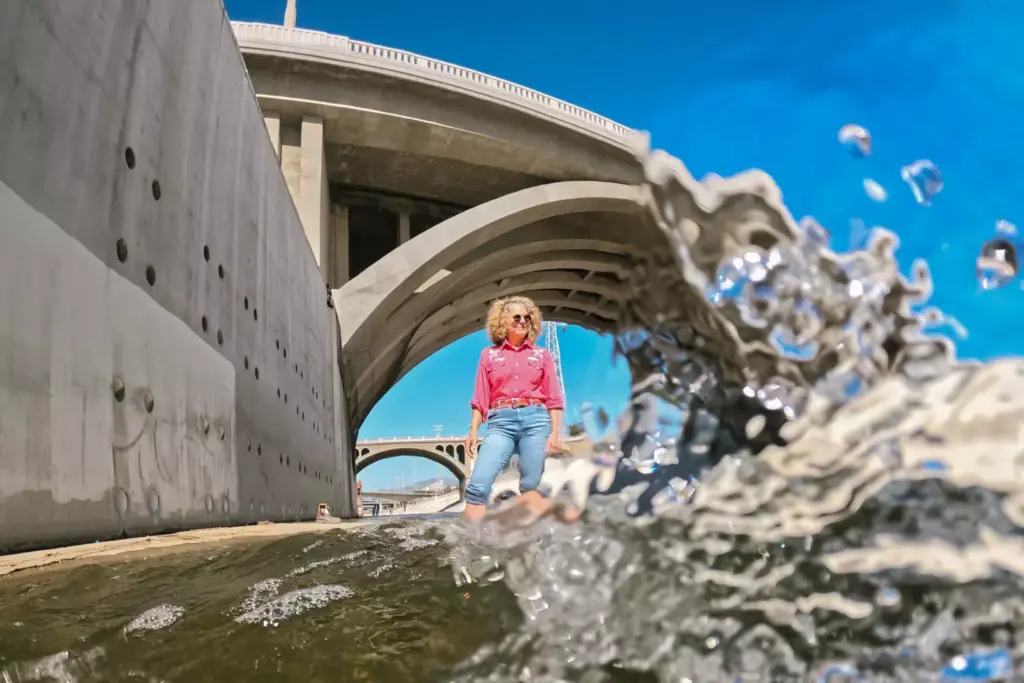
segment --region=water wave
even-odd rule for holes
[[[834,253],[827,231],[811,218],[794,221],[771,178],[759,171],[695,181],[678,160],[657,151],[645,160],[650,216],[673,247],[671,256],[653,255],[636,266],[620,316],[616,350],[628,360],[633,378],[632,402],[613,430],[598,436],[594,457],[568,466],[556,480],[560,494],[587,504],[583,524],[569,527],[550,521],[510,529],[507,518],[454,530],[452,563],[458,582],[504,582],[516,595],[525,619],[522,628],[467,660],[452,676],[454,681],[706,681],[869,680],[1006,679],[1022,654],[1014,634],[1024,623],[1024,545],[1023,541],[1024,361],[1006,360],[984,365],[956,360],[954,342],[937,331],[956,324],[926,304],[933,287],[926,263],[914,262],[910,279],[901,274],[895,255],[899,239],[877,228],[863,250]],[[942,188],[936,168],[919,183],[930,199]]]

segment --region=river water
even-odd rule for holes
[[[629,361],[633,381],[630,408],[616,417],[594,406],[585,423],[596,450],[547,478],[558,503],[586,507],[581,524],[530,518],[509,504],[483,524],[466,526],[449,517],[383,522],[370,528],[165,558],[16,575],[0,583],[0,679],[4,681],[484,681],[531,683],[642,681],[885,681],[1014,680],[1024,650],[1016,632],[1024,626],[1024,361],[1009,359],[984,365],[955,359],[956,322],[926,305],[933,286],[925,263],[897,264],[897,236],[882,228],[871,229],[862,249],[838,253],[828,232],[811,218],[793,220],[771,178],[759,172],[695,181],[677,160],[658,152],[644,156],[651,223],[666,237],[666,249],[639,261],[624,288],[616,350]],[[997,244],[978,245],[981,286],[1001,288],[1016,280],[1015,234],[1003,225]],[[901,169],[909,193],[924,208],[944,189],[940,170],[925,159]],[[859,156],[870,154],[870,144],[857,132],[843,141]]]
[[[0,681],[421,681],[435,678],[482,646],[518,628],[522,619],[511,592],[498,585],[485,588],[456,586],[438,527],[450,524],[450,516],[424,520],[387,521],[349,531],[331,531],[217,550],[14,575],[0,585]]]

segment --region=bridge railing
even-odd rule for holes
[[[482,93],[525,105],[530,109],[543,111],[561,120],[618,140],[630,147],[646,145],[647,134],[627,127],[591,111],[518,84],[471,69],[403,50],[378,45],[322,32],[253,22],[231,22],[236,36],[244,48],[249,41],[260,42],[266,41],[325,52],[327,56],[343,61],[347,60],[377,65],[408,74],[432,77]]]
[[[373,439],[362,439],[357,442],[357,445],[373,445],[397,443],[424,442],[435,442],[440,441],[456,443],[460,443],[465,440],[465,436],[432,436],[404,437],[384,437]]]
[[[357,445],[363,445],[367,446],[372,445],[429,442],[441,442],[460,443],[465,440],[466,436],[433,436],[403,437],[382,437],[374,439],[361,439],[357,441]],[[562,442],[575,442],[583,440],[584,436],[576,436],[562,438]]]

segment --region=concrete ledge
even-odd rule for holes
[[[112,562],[145,555],[143,559],[177,553],[233,545],[260,539],[266,540],[307,533],[320,533],[333,530],[349,530],[368,525],[367,521],[347,521],[334,524],[325,524],[313,522],[285,523],[272,523],[233,527],[223,527],[180,532],[164,535],[99,542],[16,554],[0,557],[0,577],[23,571],[71,564],[75,565],[105,561]]]

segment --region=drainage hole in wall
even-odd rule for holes
[[[159,181],[153,179],[151,187],[153,198],[158,201],[159,201],[162,195],[161,187]]]
[[[247,451],[251,452],[252,449],[252,445],[251,438],[247,438]]]
[[[226,431],[223,425],[222,425],[218,428],[220,440],[224,440],[226,435]]]
[[[225,275],[225,271],[223,265],[221,264],[222,265],[218,265],[218,274],[220,279],[224,279]]]
[[[304,371],[301,371],[300,369],[300,378],[303,379],[304,379]]]
[[[285,347],[282,351],[283,353],[283,357],[286,358],[287,358],[287,350]]]
[[[156,281],[156,273],[155,269],[152,265],[148,265],[146,269],[146,280],[150,286],[154,286]]]
[[[279,340],[275,340],[275,345],[277,350],[280,350],[280,342]]]
[[[259,377],[259,371],[258,367],[255,367],[254,371],[255,377],[258,381]]]
[[[284,401],[286,405],[288,402],[288,397],[287,393],[285,393],[284,397]]]
[[[296,407],[296,415],[298,416],[300,413],[300,409],[297,405]]]
[[[249,361],[246,355],[243,362],[244,366],[244,367],[247,371],[249,368]]]
[[[286,456],[286,466],[289,466],[290,468],[290,456]]]
[[[284,456],[283,454],[279,454],[279,463],[282,464],[283,464],[284,460]]]
[[[244,305],[244,309],[247,310],[249,309],[249,302],[247,297],[244,297],[244,302],[243,300]]]
[[[221,330],[217,330],[217,340],[219,345],[223,345],[223,334]]]
[[[121,402],[124,400],[126,391],[123,381],[119,376],[115,376],[112,383],[112,389],[114,397],[117,402]]]
[[[201,319],[201,327],[204,332],[208,331],[208,320],[206,316],[204,315]]]
[[[147,413],[152,413],[154,409],[155,405],[154,399],[151,392],[149,390],[145,390],[143,397],[143,404],[145,409]]]
[[[258,312],[256,308],[254,308],[253,311],[254,321],[258,321]]]
[[[130,146],[125,149],[125,160],[126,164],[129,169],[134,169],[136,165],[136,159],[134,151]]]
[[[118,260],[122,263],[126,263],[128,256],[128,248],[126,243],[124,239],[118,239],[116,242],[116,253]]]
[[[209,245],[204,245],[203,250],[204,259],[208,262],[210,261],[210,250],[208,246]]]
[[[257,447],[257,452],[258,456],[261,456],[262,452],[262,449],[261,444],[258,444]]]
[[[302,420],[305,421],[305,414],[303,410],[302,415]]]

